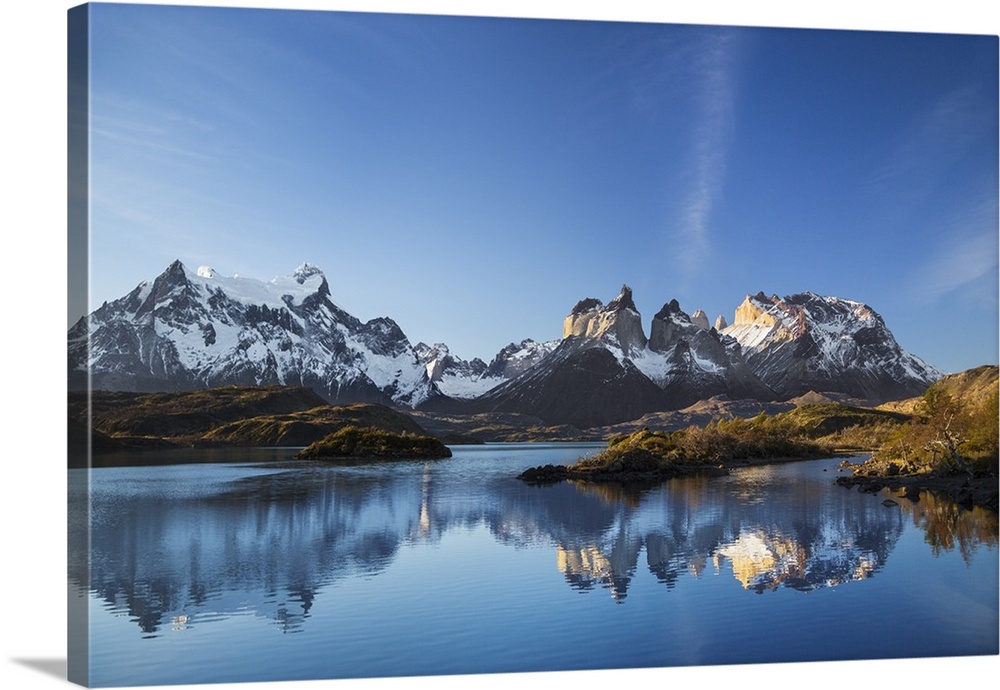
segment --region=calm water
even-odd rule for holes
[[[513,478],[526,466],[573,460],[597,448],[583,445],[515,444],[456,448],[451,460],[347,467],[230,463],[93,470],[91,574],[87,582],[84,553],[70,554],[70,579],[89,606],[92,685],[124,685],[305,679],[988,654],[998,653],[998,529],[996,515],[930,499],[885,508],[883,495],[865,495],[835,486],[837,459],[743,469],[726,478],[677,480],[649,489],[598,488],[569,484],[532,488]],[[76,544],[83,542],[86,513],[71,499]],[[287,457],[292,452],[270,450],[257,459]],[[84,475],[71,470],[71,486]]]

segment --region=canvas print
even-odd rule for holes
[[[69,680],[91,687],[433,676],[998,655],[998,41],[997,36],[297,10],[91,3],[68,13],[70,317],[67,321]]]

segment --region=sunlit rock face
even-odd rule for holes
[[[630,288],[624,284],[619,294],[606,305],[596,298],[583,299],[573,307],[563,324],[563,338],[557,347],[515,378],[492,390],[477,400],[477,410],[495,412],[516,412],[537,416],[551,424],[567,424],[585,428],[634,419],[651,410],[664,409],[670,405],[669,397],[636,364],[648,350],[640,315],[635,306]]]
[[[754,325],[759,328],[775,328],[779,322],[778,318],[769,311],[773,302],[777,297],[768,298],[762,291],[753,296],[748,295],[735,311],[733,327]]]
[[[675,299],[667,303],[653,318],[647,340],[631,290],[626,284],[608,305],[593,297],[578,302],[563,322],[563,339],[558,347],[518,377],[490,391],[478,400],[484,411],[529,413],[552,423],[598,426],[634,419],[650,411],[679,409],[715,395],[770,400],[775,395],[744,363],[738,342],[709,327],[703,312],[696,324]]]
[[[703,330],[707,330],[710,328],[708,318],[704,311],[699,309],[691,314],[691,321],[694,325]]]
[[[605,307],[599,299],[589,298],[578,303],[564,321],[563,338],[574,336],[603,340],[629,354],[641,351],[646,345],[647,340],[642,328],[640,315],[634,304],[631,288],[623,284],[620,294]]]
[[[878,313],[863,303],[836,297],[824,297],[807,292],[781,298],[760,293],[746,298],[736,311],[734,323],[722,332],[739,342],[749,368],[784,400],[812,390],[841,393],[875,402],[917,396],[942,375],[940,371],[900,347]]]

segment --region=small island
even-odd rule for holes
[[[803,436],[799,430],[779,419],[762,415],[750,420],[737,419],[723,420],[701,427],[694,426],[674,432],[654,432],[647,429],[611,438],[607,448],[596,456],[581,459],[572,465],[548,465],[530,468],[517,477],[529,483],[542,484],[571,479],[599,482],[659,481],[694,474],[716,476],[728,474],[730,466],[749,464],[755,462],[815,458],[831,454],[828,447]]]
[[[297,459],[342,461],[347,460],[403,460],[438,459],[451,457],[452,453],[439,439],[429,436],[410,433],[394,433],[371,427],[347,426],[312,443],[295,455]]]

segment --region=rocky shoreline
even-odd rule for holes
[[[569,479],[605,483],[639,483],[660,482],[679,477],[694,476],[716,477],[729,475],[732,469],[752,466],[798,462],[825,457],[830,457],[845,454],[836,450],[816,457],[800,457],[786,456],[762,458],[741,458],[720,464],[695,464],[660,466],[653,468],[624,465],[606,468],[580,470],[568,465],[555,465],[551,464],[528,468],[516,477],[521,480],[534,485],[542,485],[555,483]]]
[[[923,492],[930,492],[949,499],[961,506],[970,509],[974,506],[979,506],[998,513],[998,477],[970,477],[966,475],[938,475],[929,473],[922,475],[896,476],[873,476],[863,475],[841,476],[836,479],[837,484],[846,488],[855,488],[862,493],[877,493],[883,489],[902,492],[902,496],[910,500],[917,501]]]
[[[798,461],[806,459],[789,457],[744,459],[726,464],[652,466],[648,458],[627,458],[615,465],[601,468],[579,469],[572,466],[551,464],[529,468],[516,477],[531,485],[546,485],[568,480],[575,480],[602,483],[638,483],[659,482],[682,476],[725,476],[735,467]],[[975,505],[998,513],[998,477],[927,473],[927,474],[903,476],[854,475],[838,477],[835,481],[837,485],[864,493],[877,493],[884,489],[900,492],[901,497],[918,502],[922,493],[930,492],[953,501],[960,506],[970,509]],[[846,469],[857,468],[861,466],[845,460],[840,466]]]
[[[830,450],[764,418],[751,421],[735,420],[700,429],[695,427],[675,432],[655,432],[645,429],[610,439],[606,448],[595,456],[582,458],[570,465],[547,465],[526,469],[517,478],[532,484],[548,484],[568,480],[611,483],[661,482],[681,476],[723,476],[729,474],[730,468],[758,464],[783,462],[829,456]]]
[[[530,468],[519,474],[517,478],[533,485],[546,485],[560,482],[568,479],[607,483],[642,483],[663,481],[677,477],[698,475],[707,476],[723,476],[729,474],[729,469],[721,465],[698,465],[676,466],[654,469],[646,469],[639,467],[620,469],[578,470],[569,466],[549,464]]]

